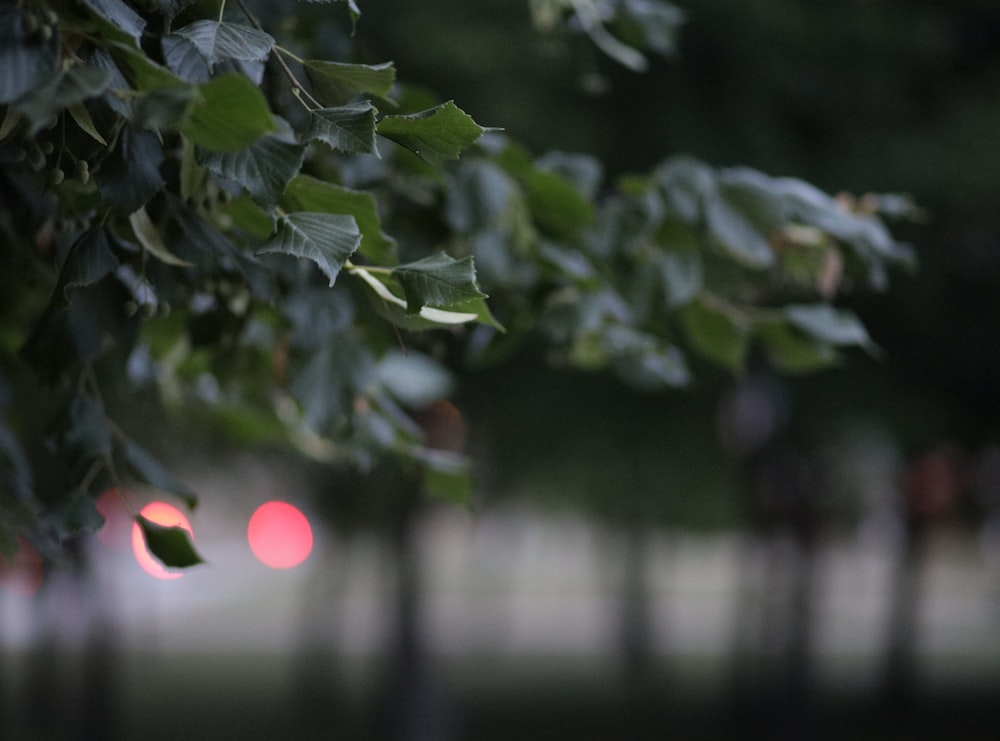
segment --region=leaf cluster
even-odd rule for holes
[[[529,336],[543,335],[557,360],[587,369],[610,368],[626,381],[650,390],[685,385],[691,377],[689,350],[735,372],[758,346],[781,370],[800,371],[831,364],[844,346],[874,347],[859,319],[831,304],[838,293],[860,282],[880,287],[890,266],[909,259],[866,199],[864,209],[793,179],[775,179],[749,169],[718,170],[689,159],[670,159],[648,174],[606,184],[596,160],[558,152],[536,158],[497,131],[482,127],[452,102],[429,101],[397,81],[393,64],[314,58],[283,47],[243,0],[214,7],[192,0],[42,0],[37,3],[0,2],[0,417],[0,548],[10,549],[18,533],[61,540],[99,525],[92,496],[109,485],[122,489],[126,475],[194,503],[193,495],[115,421],[105,401],[126,386],[153,388],[165,404],[185,409],[247,441],[287,440],[309,456],[365,468],[389,454],[419,473],[428,492],[463,501],[470,496],[469,466],[459,451],[433,448],[415,413],[448,391],[444,361],[456,346],[481,363],[502,357]],[[666,53],[680,17],[661,2],[615,3],[618,35],[610,42],[597,3],[578,1],[548,9],[565,20],[567,11],[600,47],[627,65],[636,45]],[[29,455],[24,411],[2,393],[5,385],[46,389],[59,403],[46,438],[69,470],[69,485],[41,494]],[[151,547],[170,565],[189,566],[200,559],[180,532],[162,532],[137,517]],[[352,35],[361,11],[349,0],[327,10],[342,14]]]

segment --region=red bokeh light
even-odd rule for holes
[[[30,597],[37,593],[42,584],[44,571],[43,561],[39,553],[32,543],[22,536],[16,537],[17,549],[12,562],[8,562],[5,556],[0,555],[0,586],[10,592],[20,596]]]
[[[131,531],[134,524],[130,509],[134,504],[134,496],[127,491],[120,493],[118,489],[110,488],[101,493],[96,500],[96,507],[98,511],[105,519],[105,523],[97,532],[97,536],[102,543],[110,548],[119,549],[127,547],[130,541]]]
[[[276,569],[286,569],[294,567],[304,562],[311,552],[313,545],[313,537],[312,530],[307,518],[297,507],[282,501],[270,501],[260,506],[254,513],[249,523],[247,534],[250,547],[255,556],[264,564]]]
[[[169,570],[148,551],[142,532],[138,524],[134,523],[132,527],[132,546],[135,557],[141,568],[151,575],[159,579],[170,580],[180,578],[184,572]],[[178,526],[187,531],[193,540],[193,532],[189,522],[185,515],[175,507],[163,502],[156,501],[146,505],[140,510],[140,514],[153,523],[168,527]]]

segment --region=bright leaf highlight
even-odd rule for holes
[[[304,562],[311,552],[313,545],[313,536],[311,527],[305,515],[293,505],[280,501],[270,501],[260,506],[252,516],[248,526],[248,539],[251,550],[260,561],[271,568],[280,569],[292,568]]]

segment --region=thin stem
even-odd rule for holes
[[[390,275],[394,272],[394,268],[381,266],[369,266],[367,265],[362,268],[357,267],[351,260],[346,260],[344,264],[344,268],[351,272],[361,269],[369,273],[374,273],[379,274]]]
[[[294,61],[300,64],[303,64],[305,60],[286,48],[279,45],[275,44],[273,48],[276,51],[290,58]]]
[[[308,111],[323,108],[322,103],[313,97],[303,86],[285,60],[284,55],[288,56],[298,63],[304,62],[301,58],[278,45],[272,47],[275,52],[273,56],[292,86],[293,93]],[[255,30],[263,31],[262,25],[245,4],[243,0],[235,0]],[[308,103],[300,96],[304,95]]]
[[[221,0],[220,9],[218,19],[219,23],[223,23],[224,12],[226,4],[226,0]]]

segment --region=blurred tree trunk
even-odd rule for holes
[[[394,592],[395,625],[392,640],[392,657],[388,682],[388,694],[383,721],[389,741],[446,741],[450,736],[448,710],[439,686],[435,683],[423,638],[422,611],[423,586],[420,549],[416,532],[420,507],[420,490],[416,482],[404,476],[399,489],[399,508],[389,530],[390,548],[395,573]]]
[[[883,686],[887,707],[892,712],[906,713],[912,701],[915,680],[917,633],[917,620],[921,598],[921,585],[926,529],[921,521],[911,516],[908,520],[895,568],[890,599]]]
[[[636,517],[631,517],[623,527],[624,545],[621,580],[620,617],[620,634],[623,678],[626,690],[630,696],[635,695],[648,681],[651,668],[651,645],[652,641],[651,606],[649,587],[650,535],[648,525]]]

